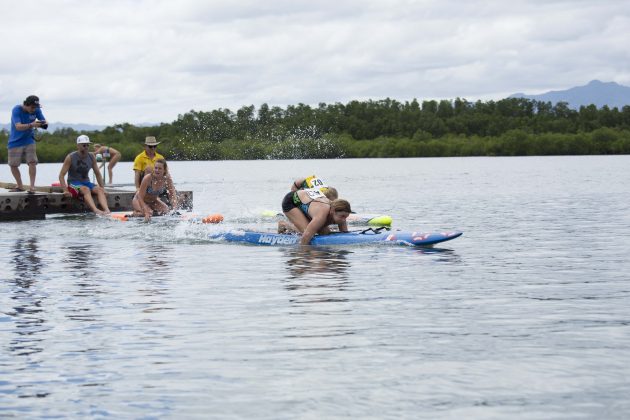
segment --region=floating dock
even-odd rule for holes
[[[44,187],[36,187],[36,194],[31,194],[24,192],[10,192],[9,189],[15,188],[17,184],[0,182],[0,221],[29,220],[45,219],[46,214],[64,213],[68,214],[77,213],[85,213],[91,211],[83,201],[65,196],[61,188],[56,186]],[[132,211],[132,200],[136,192],[117,188],[106,187],[108,206],[111,211]],[[178,191],[178,198],[182,208],[188,210],[192,209],[193,199],[193,191]]]

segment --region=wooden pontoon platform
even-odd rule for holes
[[[91,211],[82,201],[63,195],[61,187],[52,186],[48,187],[36,187],[36,194],[31,194],[24,192],[10,192],[9,189],[15,188],[17,184],[0,182],[0,221],[27,220],[45,219],[45,214],[64,213],[83,213]],[[132,211],[132,201],[135,191],[106,187],[108,204],[111,211]],[[178,191],[178,197],[183,209],[192,209],[193,197],[192,191]]]

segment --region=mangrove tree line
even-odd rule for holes
[[[253,106],[243,106],[235,112],[228,109],[205,111],[189,111],[172,122],[153,127],[139,127],[128,124],[118,124],[99,131],[80,132],[65,127],[52,133],[39,131],[38,155],[41,162],[61,162],[68,152],[75,149],[74,140],[78,134],[88,134],[93,141],[114,147],[122,152],[124,160],[132,160],[142,149],[142,143],[147,135],[157,136],[162,143],[158,148],[168,159],[179,160],[343,158],[380,157],[501,156],[583,154],[630,154],[630,105],[620,109],[590,105],[571,110],[563,101],[557,104],[519,98],[471,102],[458,98],[454,100],[400,102],[390,99],[328,104],[322,103],[315,107],[303,104],[290,105],[285,108],[263,104],[257,109]],[[0,160],[6,162],[6,148],[1,148]],[[2,130],[0,137],[6,144],[8,133]]]

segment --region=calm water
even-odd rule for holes
[[[0,224],[0,417],[187,418],[528,418],[628,418],[630,414],[630,171],[630,156],[588,157],[474,158],[305,161],[173,162],[170,168],[179,189],[193,190],[197,214],[221,213],[227,217],[224,226],[193,225],[185,222],[123,223],[83,216]],[[354,211],[391,214],[396,228],[420,230],[463,230],[465,235],[433,251],[376,246],[300,250],[210,243],[207,233],[239,226],[273,230],[274,225],[257,217],[262,209],[277,209],[293,178],[312,173],[322,176],[353,204]],[[39,165],[38,185],[55,181],[60,165]],[[118,165],[115,181],[132,183],[130,162]],[[11,180],[7,166],[1,165],[0,180]]]

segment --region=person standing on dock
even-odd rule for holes
[[[85,135],[81,135],[76,139],[77,147],[77,151],[71,153],[66,156],[61,170],[59,174],[59,181],[65,195],[70,195],[76,198],[83,196],[83,200],[95,214],[101,215],[110,214],[105,193],[103,179],[97,164],[96,157],[88,151],[91,143],[89,137]],[[91,168],[94,172],[97,180],[98,186],[89,181],[89,172]],[[92,197],[95,193],[102,210],[98,209]],[[68,174],[68,185],[66,186],[65,175]]]
[[[38,96],[32,95],[26,98],[22,105],[17,105],[12,109],[10,136],[8,142],[8,161],[12,174],[16,181],[16,187],[8,191],[19,192],[24,191],[24,187],[19,167],[24,157],[29,169],[30,186],[28,193],[35,193],[36,166],[38,162],[36,151],[34,132],[36,128],[47,129],[48,125],[41,109]]]
[[[108,180],[108,184],[112,185],[113,181],[113,169],[121,157],[121,153],[117,150],[111,147],[95,143],[94,146],[94,152],[98,158],[99,153],[102,157],[102,163],[98,169],[106,167],[109,176]]]
[[[159,159],[164,159],[164,157],[156,151],[157,146],[161,142],[157,142],[156,138],[152,136],[148,136],[145,140],[143,152],[136,156],[133,167],[135,179],[135,183],[136,191],[138,191],[145,175],[152,172],[155,162]]]

